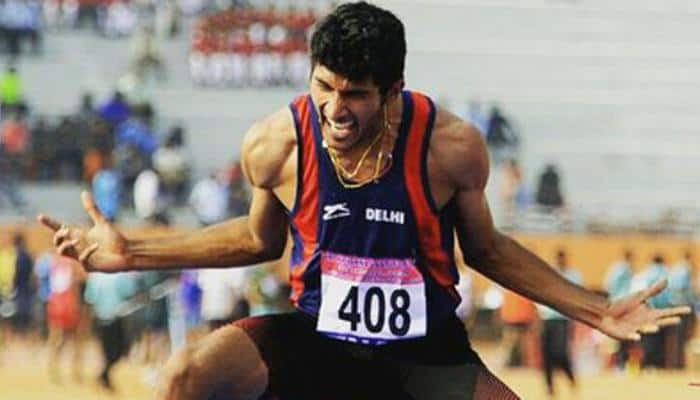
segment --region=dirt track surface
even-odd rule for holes
[[[145,400],[153,398],[153,388],[147,383],[148,369],[132,361],[122,361],[114,369],[113,381],[117,391],[112,395],[98,386],[96,379],[100,366],[96,344],[92,341],[87,348],[83,367],[84,375],[82,383],[76,383],[71,379],[69,365],[70,347],[63,356],[60,383],[51,382],[46,370],[46,348],[41,345],[16,344],[3,348],[0,354],[0,400],[93,400],[112,399]],[[690,386],[694,382],[700,384],[700,372],[657,372],[642,373],[634,376],[612,372],[606,372],[598,375],[580,377],[578,392],[572,392],[563,376],[555,376],[555,383],[558,390],[557,400],[641,400],[696,400],[700,399],[700,386]],[[496,374],[526,400],[547,399],[542,375],[539,371],[530,369],[498,370],[494,368]]]

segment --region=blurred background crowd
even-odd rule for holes
[[[84,370],[84,348],[92,341],[98,342],[104,358],[103,367],[98,376],[100,384],[109,391],[115,390],[109,374],[115,363],[124,358],[145,367],[143,379],[150,384],[154,384],[158,372],[171,351],[204,334],[236,319],[248,316],[288,311],[289,286],[274,268],[262,266],[245,269],[179,270],[175,272],[120,273],[116,274],[86,273],[74,260],[58,255],[50,249],[31,255],[22,234],[14,234],[10,243],[3,242],[0,248],[0,342],[5,350],[17,345],[39,346],[43,344],[48,347],[47,372],[52,381],[72,380],[79,383],[93,372]]]
[[[315,10],[297,10],[293,8],[285,12],[281,13],[271,7],[265,10],[245,9],[231,9],[208,15],[200,19],[193,28],[190,58],[190,71],[193,80],[199,84],[217,86],[270,86],[289,85],[295,87],[303,87],[308,80],[309,62],[307,52],[309,32],[316,19]]]
[[[97,376],[103,388],[114,390],[111,368],[121,360],[143,367],[143,380],[152,384],[169,352],[205,332],[242,316],[287,310],[286,261],[243,269],[87,275],[70,260],[52,254],[49,235],[31,224],[37,210],[70,222],[85,223],[78,192],[90,188],[102,212],[134,235],[150,230],[177,231],[208,225],[246,213],[250,194],[237,159],[243,132],[254,120],[284,105],[305,88],[309,73],[308,38],[314,22],[336,3],[324,0],[0,0],[0,357],[14,346],[45,346],[51,381],[92,379],[93,372],[81,370],[88,346],[97,344],[103,367]],[[554,266],[568,278],[616,299],[665,276],[670,287],[652,300],[652,307],[697,303],[700,281],[696,268],[700,211],[697,207],[697,98],[693,34],[696,22],[685,19],[686,8],[670,5],[666,11],[633,3],[622,8],[597,0],[569,2],[505,1],[490,5],[477,1],[377,1],[398,12],[406,23],[408,36],[407,86],[434,95],[436,102],[474,124],[482,133],[491,157],[491,176],[487,191],[496,223]],[[541,369],[548,392],[554,396],[553,371],[561,369],[575,388],[581,376],[609,373],[633,376],[654,370],[700,370],[700,343],[696,336],[695,312],[678,327],[665,328],[637,343],[618,343],[495,285],[462,266],[460,314],[476,344],[493,350],[487,361],[492,368]],[[649,32],[649,23],[660,23],[659,35]]]

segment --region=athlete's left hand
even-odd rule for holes
[[[681,322],[681,316],[691,313],[691,308],[687,306],[682,306],[659,309],[652,308],[647,305],[647,300],[663,291],[667,285],[667,281],[663,279],[656,282],[648,288],[616,301],[610,303],[597,328],[604,333],[619,340],[641,340],[641,334],[658,332],[661,327],[675,325]]]

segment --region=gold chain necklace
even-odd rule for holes
[[[347,189],[353,189],[362,187],[372,182],[376,182],[378,178],[391,168],[393,162],[393,158],[391,153],[386,154],[388,162],[386,167],[382,168],[382,161],[384,152],[380,149],[376,161],[373,175],[363,181],[355,182],[349,182],[348,179],[352,179],[359,171],[370,151],[384,136],[386,132],[390,131],[391,126],[388,120],[388,111],[385,105],[384,113],[385,119],[383,129],[378,133],[364,152],[357,164],[351,173],[344,168],[341,163],[336,150],[327,145],[324,138],[323,143],[329,155],[337,177],[341,185]]]
[[[340,170],[346,179],[351,179],[355,177],[372,149],[379,141],[384,135],[384,130],[375,136],[375,137],[365,150],[361,156],[352,172],[350,172],[343,167],[342,163],[339,162],[339,157],[336,150],[326,145],[327,150],[333,162],[335,168]]]

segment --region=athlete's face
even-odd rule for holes
[[[370,79],[362,81],[351,81],[344,77],[333,72],[322,65],[316,65],[313,70],[311,78],[311,95],[318,110],[323,134],[328,145],[338,150],[348,150],[364,138],[373,137],[381,127],[384,116],[382,109],[382,98],[378,86]]]

